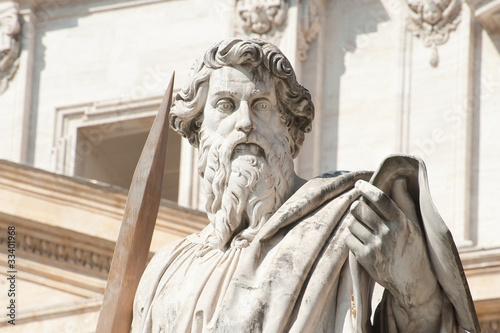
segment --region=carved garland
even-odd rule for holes
[[[10,1],[0,5],[0,95],[7,89],[9,81],[14,77],[19,65],[20,43],[18,40],[21,29],[19,19],[19,5],[15,2]]]
[[[432,48],[432,52],[430,64],[435,67],[439,64],[439,58],[437,50],[437,46],[445,43],[449,38],[450,32],[456,29],[461,19],[459,15],[462,3],[461,0],[407,0],[410,13],[407,19],[407,29],[412,32],[414,36],[423,40],[425,46]]]

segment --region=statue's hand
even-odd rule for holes
[[[429,319],[420,318],[429,312],[440,313],[441,297],[440,287],[432,271],[422,232],[416,221],[412,223],[395,202],[379,189],[365,181],[357,181],[356,186],[362,197],[351,205],[351,214],[353,218],[349,218],[348,226],[351,233],[346,240],[348,246],[355,256],[357,261],[361,264],[371,277],[390,292],[393,297],[396,318],[399,323],[398,317],[404,322],[409,323]],[[401,188],[407,197],[406,184],[404,179],[397,179],[394,185]],[[405,315],[397,315],[400,311]]]

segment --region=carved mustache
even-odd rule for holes
[[[267,157],[267,152],[269,152],[271,147],[268,141],[263,138],[260,134],[254,133],[247,134],[240,132],[232,132],[235,133],[227,137],[225,144],[226,152],[232,154],[228,157],[232,158],[236,153],[243,152],[250,152],[256,155],[260,155],[265,158]]]

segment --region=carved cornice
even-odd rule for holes
[[[19,57],[21,46],[20,47],[19,37],[21,29],[19,18],[19,6],[17,2],[9,1],[5,2],[0,2],[0,95],[7,89],[9,82],[15,74],[19,65]]]
[[[278,45],[286,26],[287,14],[289,4],[289,0],[237,0],[236,5],[235,34],[238,36],[256,37],[264,39]]]
[[[456,29],[461,19],[460,14],[461,4],[461,0],[406,0],[409,10],[409,14],[407,18],[407,28],[416,37],[422,39],[425,46],[432,48],[432,54],[430,60],[430,64],[435,67],[439,62],[439,58],[437,50],[437,46],[444,44],[449,38],[450,32]]]
[[[496,272],[500,272],[500,248],[492,248],[488,249],[480,248],[476,249],[472,248],[465,251],[460,251],[460,257],[462,261],[463,266],[468,276],[476,274],[483,274],[487,271]]]
[[[92,182],[78,178],[70,177],[11,162],[0,160],[0,187],[7,191],[15,191],[20,192],[30,197],[42,198],[48,202],[54,202],[58,204],[99,213],[121,221],[127,197],[127,190],[106,184]],[[183,237],[201,230],[209,223],[205,213],[182,207],[175,203],[167,200],[162,200],[158,214],[157,227],[176,235]]]
[[[88,230],[90,223],[77,217],[73,220],[67,214],[72,211],[93,212],[82,216],[109,217],[116,221],[116,230],[118,230],[127,198],[127,191],[104,184],[94,184],[86,181],[52,173],[34,168],[0,160],[0,190],[9,197],[9,192],[30,199],[43,200],[43,204],[52,207],[67,207],[67,213],[61,211],[55,215],[34,213],[23,217],[21,212],[32,209],[21,204],[17,207],[0,207],[0,253],[5,253],[6,247],[7,225],[16,225],[16,252],[18,256],[62,268],[84,273],[105,279],[108,273],[115,242],[101,234],[95,234],[96,230]],[[166,200],[162,200],[155,230],[170,235],[172,240],[200,231],[208,222],[205,213],[184,208]]]
[[[496,333],[500,332],[500,299],[496,298],[497,299],[479,300],[480,301],[475,300],[475,307],[478,317],[482,333]]]
[[[31,221],[21,219],[3,214],[0,214],[0,252],[5,252],[7,249],[7,226],[12,225],[16,226],[16,257],[30,259],[57,267],[69,269],[101,278],[106,279],[108,274],[113,253],[115,243],[91,236],[60,228],[44,225]]]
[[[496,32],[500,31],[500,0],[465,0],[470,6],[473,10],[476,18],[481,24],[484,28],[490,32]]]

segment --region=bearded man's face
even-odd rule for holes
[[[267,71],[260,72],[239,66],[229,67],[225,66],[212,72],[210,79],[207,100],[205,105],[200,133],[200,153],[199,170],[203,180],[203,186],[207,199],[207,212],[214,229],[210,242],[212,246],[225,250],[230,240],[232,247],[245,247],[275,211],[280,207],[290,194],[294,181],[293,162],[290,150],[290,136],[279,111],[274,83]]]

